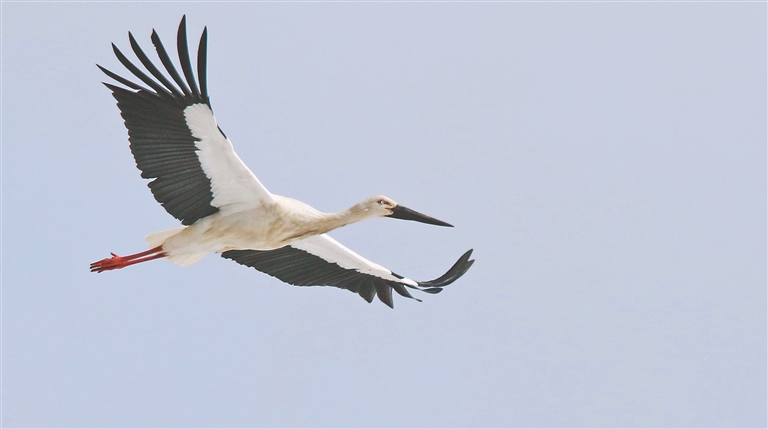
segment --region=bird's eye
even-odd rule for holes
[[[381,205],[386,205],[386,201],[384,200],[380,200],[377,202]]]

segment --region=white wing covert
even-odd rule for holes
[[[224,214],[253,208],[262,202],[274,202],[273,197],[244,163],[235,152],[231,141],[223,135],[208,104],[195,104],[186,108],[184,112],[187,124],[193,136],[198,139],[196,143],[199,161],[206,176],[210,179],[213,198],[210,205],[220,209]]]

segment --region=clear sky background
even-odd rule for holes
[[[766,3],[595,3],[3,3],[2,8],[2,424],[9,426],[472,426],[757,427],[766,425]],[[209,86],[214,113],[241,157],[272,192],[302,200],[324,211],[338,211],[377,193],[457,226],[452,229],[387,219],[364,222],[330,234],[366,257],[410,278],[431,279],[441,274],[466,250],[474,247],[476,263],[462,279],[421,303],[395,296],[395,310],[338,288],[296,288],[212,254],[188,269],[161,260],[102,274],[89,273],[87,264],[107,256],[145,250],[144,235],[179,224],[154,201],[129,152],[126,129],[95,62],[124,74],[109,45],[113,41],[127,53],[129,30],[149,52],[152,27],[171,47],[183,13],[195,46],[204,25],[209,29]]]

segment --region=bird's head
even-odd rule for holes
[[[388,197],[379,195],[368,199],[364,203],[364,210],[368,212],[373,216],[389,217],[399,219],[415,221],[434,225],[452,227],[453,225],[415,211],[404,206],[400,205]]]

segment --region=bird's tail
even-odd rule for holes
[[[146,236],[146,241],[149,247],[152,248],[160,246],[169,238],[174,235],[178,233],[186,227],[182,226],[183,227],[179,227],[153,233]]]
[[[200,252],[188,251],[181,253],[177,250],[171,249],[164,253],[167,260],[183,266],[188,266],[197,262],[205,256],[208,252]],[[146,241],[149,247],[153,248],[157,246],[162,246],[166,240],[187,228],[183,226],[153,233],[146,236]]]

